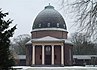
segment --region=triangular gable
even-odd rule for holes
[[[36,39],[32,39],[32,41],[61,41],[63,40],[59,39],[53,37],[47,36],[45,37]]]

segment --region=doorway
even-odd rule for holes
[[[51,55],[52,57],[51,52],[52,48],[51,50],[51,45],[46,45],[45,48],[45,65],[51,65]]]

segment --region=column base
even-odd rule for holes
[[[30,65],[33,67],[64,67],[64,65]]]
[[[64,65],[65,64],[61,64],[62,68]]]
[[[34,67],[37,65],[33,64],[30,66]]]

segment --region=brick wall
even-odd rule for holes
[[[55,50],[54,48],[54,52],[55,58],[54,56],[55,65],[60,65],[61,63],[61,46],[56,45],[54,46]]]
[[[36,31],[32,32],[32,38],[39,38],[47,36],[49,36],[62,39],[67,39],[67,32],[61,31]]]
[[[35,48],[35,64],[37,65],[41,65],[42,63],[42,46],[40,46],[36,45]]]
[[[65,51],[64,52],[65,54],[64,54],[65,61],[64,62],[65,62],[65,65],[72,65],[72,62],[73,62],[73,52],[72,52],[72,48],[74,47],[72,45],[69,45],[69,44],[65,44],[64,49]],[[71,56],[70,56],[70,53],[71,53]],[[71,61],[70,61],[70,58],[71,58]],[[69,50],[71,50],[69,51]],[[70,52],[71,51],[71,52]]]

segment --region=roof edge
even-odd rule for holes
[[[45,31],[43,30],[47,31],[45,30],[49,31],[47,30],[58,31],[62,31],[69,32],[65,29],[59,28],[40,28],[38,29],[34,29],[30,32],[39,31]]]

